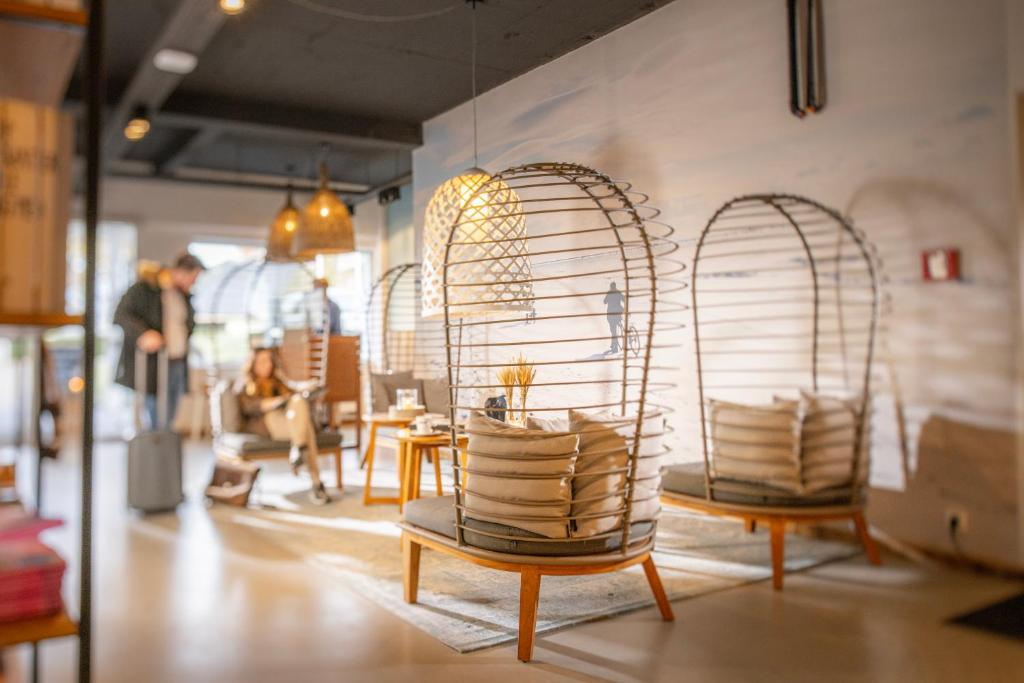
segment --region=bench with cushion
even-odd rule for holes
[[[267,459],[288,459],[291,443],[239,431],[243,423],[236,395],[232,389],[232,382],[224,380],[216,385],[211,395],[211,422],[213,434],[213,448],[217,455],[248,461]],[[333,456],[337,489],[342,490],[342,436],[339,432],[323,431],[317,433],[317,446],[321,456]]]

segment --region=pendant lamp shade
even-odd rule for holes
[[[296,230],[292,243],[292,254],[300,260],[312,260],[316,255],[347,253],[355,250],[354,231],[351,216],[346,206],[328,186],[326,163],[320,165],[320,186],[302,212],[302,217]]]
[[[521,203],[517,194],[506,182],[478,168],[471,168],[441,185],[430,200],[425,216],[422,294],[422,316],[432,318],[444,315],[446,293],[449,316],[455,318],[505,311],[531,311],[533,307],[532,273],[527,246],[527,231]]]
[[[299,211],[293,203],[291,187],[289,188],[285,204],[275,218],[271,226],[266,245],[266,260],[273,262],[288,262],[296,260],[292,253],[292,243],[302,219]]]

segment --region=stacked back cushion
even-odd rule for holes
[[[719,478],[763,484],[795,493],[803,492],[800,461],[802,416],[801,401],[778,401],[772,405],[754,406],[710,400],[710,422],[714,475]]]
[[[805,492],[812,493],[839,486],[851,485],[853,476],[853,459],[858,427],[857,412],[852,401],[802,391],[801,400],[805,406],[805,415],[802,427],[801,442],[802,460],[802,475]],[[861,449],[862,456],[862,472],[866,471],[867,459],[867,447]]]
[[[656,519],[661,510],[660,499],[663,440],[665,429],[665,419],[661,413],[652,413],[644,416],[641,432],[641,439],[636,471],[631,518],[632,522]]]
[[[579,439],[577,435],[515,427],[479,414],[472,414],[466,426],[468,437],[468,472],[463,500],[466,517],[516,527],[550,538],[567,538],[569,534],[569,518],[571,502],[571,480]]]
[[[610,514],[624,510],[629,463],[630,450],[636,430],[636,418],[603,412],[591,414],[570,410],[570,430],[580,434],[579,455],[576,462],[572,487],[573,501],[571,513],[575,519],[572,532],[573,537],[593,536],[622,527],[622,514]],[[660,414],[645,415],[635,477],[631,522],[650,520],[656,518],[660,509],[658,491],[660,486],[661,440],[664,422]]]
[[[233,383],[228,380],[222,380],[214,389],[211,404],[213,408],[213,428],[217,434],[237,433],[242,430],[243,422],[237,397],[233,389]]]
[[[427,412],[445,415],[447,418],[449,411],[449,393],[447,381],[444,379],[432,378],[425,378],[419,381],[422,387],[420,400],[425,406]]]
[[[417,388],[421,394],[420,399],[422,403],[422,388],[420,380],[414,379],[411,371],[388,373],[371,373],[371,384],[373,411],[377,413],[387,413],[390,406],[395,404],[397,395],[397,388]]]

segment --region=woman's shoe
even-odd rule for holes
[[[331,499],[327,492],[323,483],[318,483],[314,485],[309,494],[309,498],[312,504],[319,506],[325,505],[331,502]]]
[[[289,462],[293,475],[297,476],[300,468],[305,462],[305,447],[292,446],[289,452]]]

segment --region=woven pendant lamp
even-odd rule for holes
[[[526,241],[526,226],[519,197],[507,184],[475,165],[447,181],[436,190],[427,207],[424,226],[424,253],[422,269],[422,315],[426,318],[443,317],[445,310],[445,285],[447,281],[448,315],[456,318],[492,312],[515,310],[533,310],[531,272]],[[472,1],[471,64],[474,165],[478,158],[478,133],[476,67],[476,2]],[[449,263],[446,280],[443,265]],[[446,254],[451,239],[451,252]]]
[[[271,226],[267,241],[265,259],[272,262],[288,262],[296,260],[292,253],[292,242],[302,219],[301,215],[293,202],[291,185],[289,183],[285,204],[278,213]]]
[[[327,163],[323,161],[320,165],[320,181],[319,188],[302,212],[302,218],[295,232],[292,243],[292,255],[299,260],[312,260],[316,255],[347,253],[355,250],[354,231],[351,216],[346,206],[328,186]]]
[[[449,316],[456,317],[514,310],[532,310],[531,270],[526,239],[526,227],[521,204],[517,195],[504,181],[493,177],[484,170],[474,167],[442,184],[434,194],[427,207],[425,223],[422,295],[422,316],[429,318],[444,315],[444,288],[447,281]],[[446,281],[444,269],[449,239],[451,243]]]

